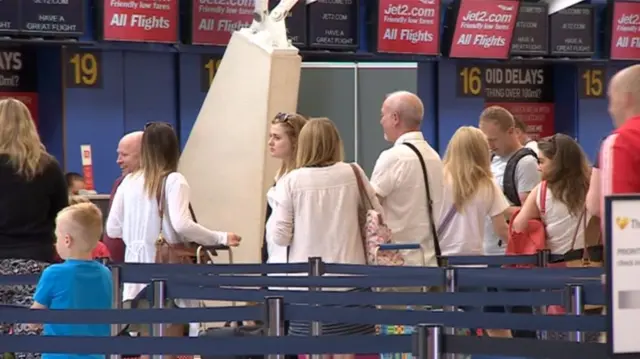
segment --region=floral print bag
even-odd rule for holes
[[[381,251],[377,251],[378,247],[383,244],[392,244],[392,235],[391,231],[384,222],[383,216],[374,209],[370,198],[365,186],[358,166],[354,164],[350,164],[356,178],[359,190],[360,198],[358,209],[358,218],[362,239],[365,254],[367,258],[367,264],[372,264],[392,266],[400,266],[404,265],[404,259],[398,250]],[[377,262],[376,261],[376,251],[377,253]]]

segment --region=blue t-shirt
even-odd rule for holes
[[[34,296],[34,301],[45,306],[50,309],[110,309],[112,304],[113,290],[111,273],[108,268],[96,261],[80,260],[67,260],[63,263],[52,265],[45,269],[40,278]],[[110,336],[110,324],[44,324],[44,335],[61,336]],[[45,354],[41,355],[43,359],[66,358],[105,358],[104,355]]]

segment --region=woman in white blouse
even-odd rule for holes
[[[585,202],[589,186],[590,170],[587,158],[579,144],[572,138],[562,133],[541,139],[538,143],[540,152],[539,157],[542,180],[546,182],[545,213],[540,212],[542,192],[539,185],[533,189],[513,223],[513,230],[521,232],[527,229],[529,219],[540,218],[545,226],[547,237],[546,244],[551,253],[564,255],[577,250],[581,253],[584,246],[584,215],[588,216],[586,223],[590,221],[590,215],[585,212]]]
[[[267,191],[267,211],[266,228],[272,226],[274,222],[271,215],[276,205],[275,198],[276,187],[278,180],[295,168],[295,162],[297,150],[297,142],[300,132],[307,121],[305,117],[298,114],[278,113],[272,121],[270,129],[268,146],[271,157],[281,160],[281,165],[274,179],[274,185]],[[287,263],[287,247],[278,245],[267,237],[268,229],[266,230],[262,250],[262,260],[266,263]]]
[[[351,165],[343,162],[343,144],[337,129],[328,118],[317,118],[309,121],[300,132],[296,162],[296,168],[278,182],[275,199],[277,204],[273,214],[274,227],[270,229],[270,235],[274,242],[283,246],[289,246],[288,262],[307,262],[309,257],[321,257],[325,263],[365,264],[366,260],[363,242],[358,222],[358,207],[360,196],[356,177]],[[367,334],[375,332],[371,325],[337,323],[322,323],[323,335]],[[310,322],[291,322],[289,331],[290,335],[306,336],[310,331]],[[364,180],[366,191],[375,209],[381,213],[382,209],[362,170],[358,165],[357,170]],[[334,355],[339,358],[352,357],[354,355]]]
[[[443,210],[438,230],[441,248],[443,255],[483,255],[483,241],[485,221],[489,219],[495,232],[506,242],[508,235],[508,227],[503,213],[509,206],[500,188],[494,180],[490,166],[490,150],[485,135],[477,128],[466,126],[458,129],[453,136],[448,144],[444,160],[445,186],[443,201]]]
[[[195,222],[191,216],[189,208],[190,190],[185,177],[177,171],[179,158],[179,145],[177,136],[170,125],[162,123],[151,123],[145,126],[141,148],[141,169],[127,176],[122,182],[115,195],[106,225],[106,233],[113,238],[121,237],[126,245],[125,262],[132,263],[155,263],[156,243],[162,228],[162,234],[169,244],[188,241],[206,245],[226,244],[232,246],[237,246],[241,238],[236,234],[210,230]],[[132,303],[133,299],[145,288],[145,284],[124,283],[123,298],[126,308],[133,305],[149,306],[144,300]],[[170,324],[165,332],[169,336],[182,336],[184,329],[182,325]],[[159,202],[162,186],[165,194],[164,217],[159,216]],[[174,304],[173,300],[166,305],[189,306],[189,301],[177,300]],[[141,326],[138,330],[144,335],[146,326]]]

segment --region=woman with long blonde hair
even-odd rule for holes
[[[0,100],[0,184],[2,191],[0,198],[0,275],[9,274],[38,274],[54,261],[55,255],[54,242],[55,220],[57,213],[68,205],[68,193],[64,174],[55,158],[48,153],[41,141],[28,108],[21,102],[12,98]],[[11,304],[29,307],[33,302],[34,286],[16,286],[0,288],[0,304]],[[36,330],[25,324],[16,324],[13,329],[18,335],[37,334]],[[0,336],[8,330],[7,324],[0,323]],[[20,357],[33,358],[40,357],[39,354],[25,354]]]
[[[501,190],[494,180],[490,167],[490,149],[485,136],[478,128],[467,126],[458,129],[449,142],[444,159],[445,190],[442,213],[438,230],[443,255],[483,255],[484,229],[486,218],[491,219],[489,224],[505,243],[508,237],[508,229],[504,215],[505,211],[509,206]]]
[[[274,184],[267,193],[266,228],[262,248],[262,259],[263,263],[286,263],[287,259],[287,247],[280,246],[268,239],[269,229],[274,223],[270,220],[273,209],[277,204],[275,201],[275,190],[279,179],[286,175],[295,168],[295,163],[297,151],[297,143],[300,132],[307,122],[307,118],[299,114],[293,113],[286,113],[280,112],[272,119],[269,134],[268,146],[271,157],[280,160],[281,164],[274,178]]]
[[[121,238],[125,244],[125,263],[154,263],[156,259],[156,244],[161,235],[168,244],[176,244],[191,242],[209,246],[222,244],[237,247],[241,238],[236,234],[210,230],[195,222],[190,210],[190,189],[186,178],[178,172],[179,152],[179,143],[175,132],[171,126],[165,123],[154,122],[146,125],[142,136],[141,153],[141,168],[125,177],[116,191],[106,224],[106,233],[113,238]],[[136,300],[140,292],[145,288],[145,284],[125,283],[123,289],[124,306],[142,308],[150,306],[145,300]],[[167,336],[183,336],[184,326],[176,324],[169,324],[165,332]],[[167,302],[166,307],[191,307],[191,301],[176,299]],[[148,326],[132,326],[133,330],[145,335]]]

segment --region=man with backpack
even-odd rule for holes
[[[505,212],[508,218],[521,207],[528,195],[540,182],[540,174],[538,170],[538,159],[534,150],[523,146],[519,140],[513,115],[503,107],[497,106],[490,106],[484,110],[480,116],[479,127],[486,136],[491,150],[491,171],[497,183],[503,190],[504,195],[512,206]],[[494,233],[491,221],[488,218],[485,222],[484,255],[505,255],[506,244]],[[535,338],[537,333],[530,331],[513,331],[513,336]],[[532,313],[532,307],[512,307],[510,311],[518,313]],[[503,307],[487,307],[484,311],[497,312],[505,312]]]

